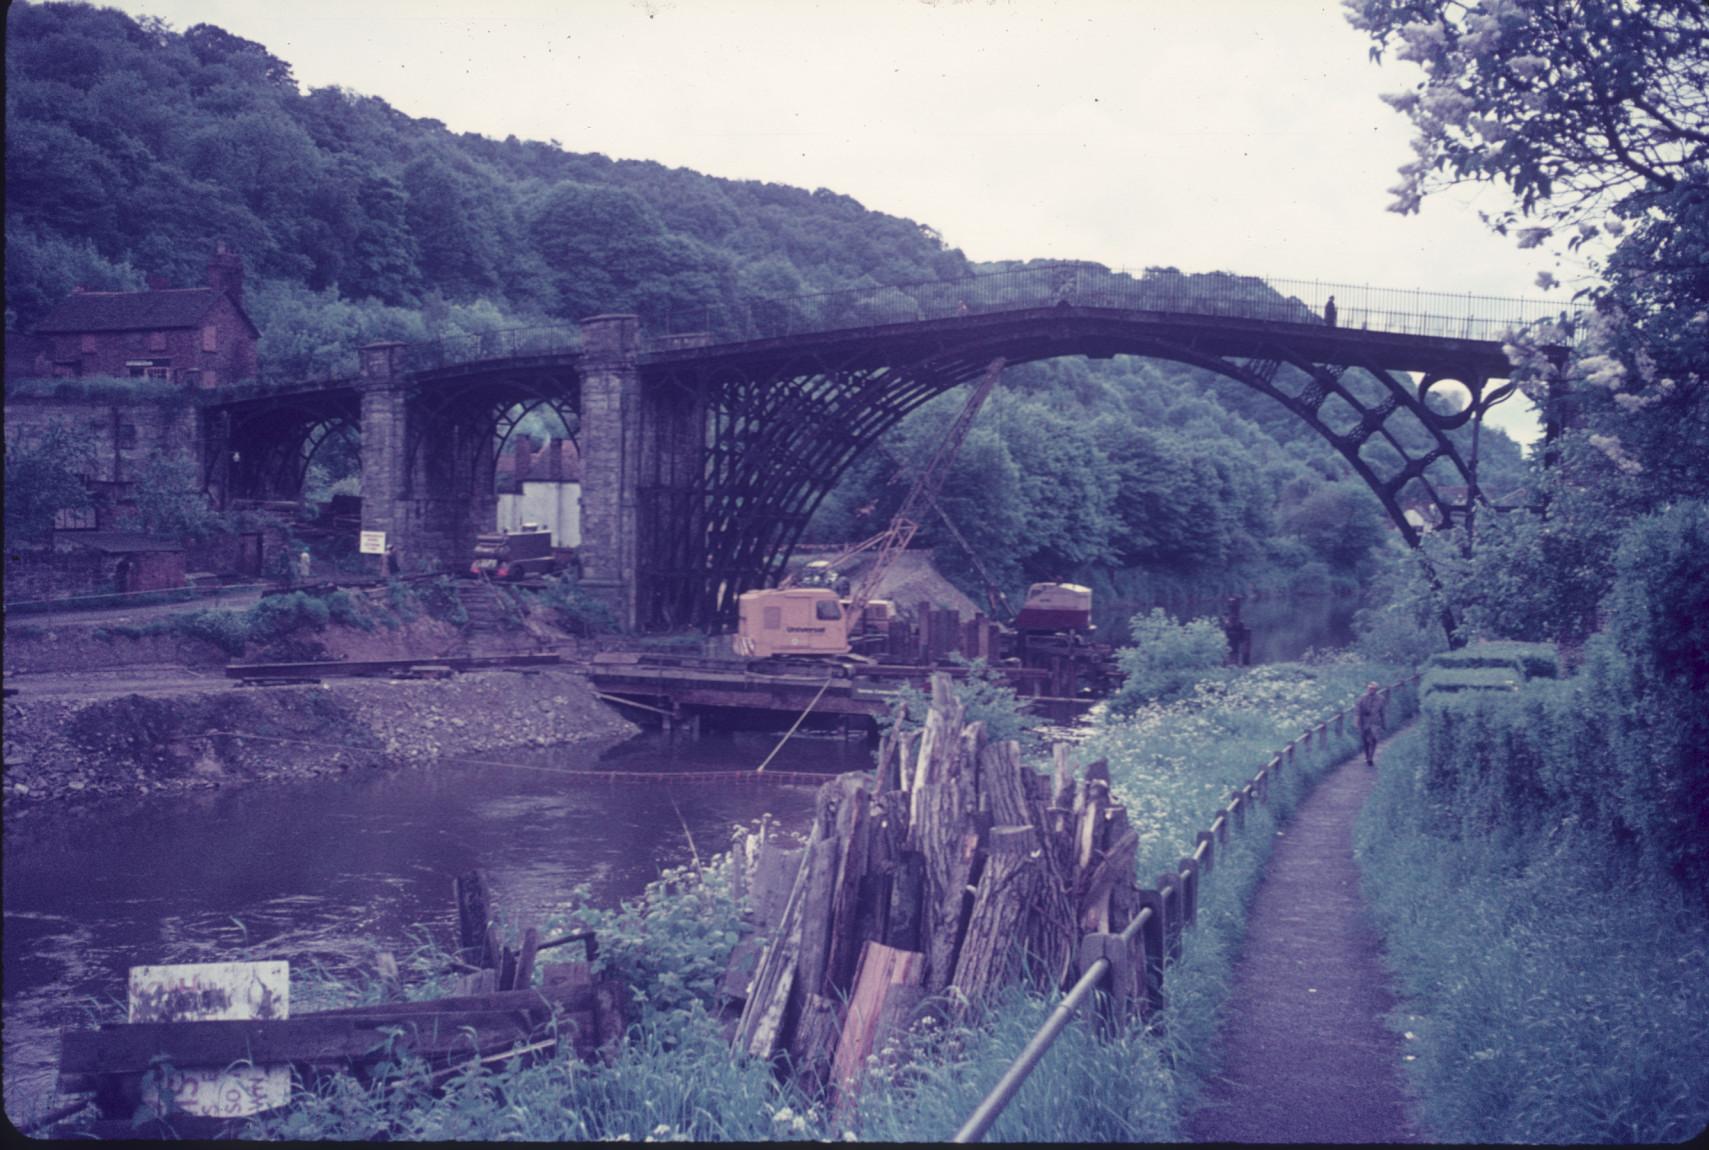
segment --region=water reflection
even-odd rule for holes
[[[1328,650],[1347,646],[1353,640],[1352,618],[1359,605],[1356,596],[1310,595],[1243,599],[1241,616],[1252,632],[1252,664],[1296,660],[1309,649]],[[1115,601],[1099,608],[1096,620],[1099,639],[1119,645],[1129,641],[1128,621],[1136,614],[1147,612],[1154,606],[1163,606],[1177,621],[1204,617],[1219,622],[1226,608],[1226,597],[1213,597],[1189,601],[1157,604]]]
[[[473,867],[486,869],[500,910],[522,923],[543,923],[570,910],[570,891],[583,883],[606,905],[636,894],[663,869],[690,861],[690,840],[702,855],[727,847],[730,827],[770,812],[786,827],[804,827],[813,805],[813,787],[672,781],[671,771],[750,770],[771,750],[776,735],[732,734],[675,743],[648,735],[602,751],[581,747],[548,748],[473,764],[451,762],[381,775],[256,787],[184,798],[163,796],[23,821],[4,840],[4,1078],[7,1113],[23,1116],[51,1086],[59,1027],[88,1025],[91,1004],[122,996],[126,969],[132,965],[284,957],[298,970],[320,966],[335,974],[367,968],[378,950],[408,951],[416,923],[447,943],[455,936],[452,878]],[[831,773],[870,766],[870,751],[860,742],[796,736],[774,760],[773,770]],[[657,773],[641,783],[576,776],[614,771]]]

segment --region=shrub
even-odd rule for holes
[[[1110,705],[1118,711],[1130,711],[1141,703],[1177,698],[1210,672],[1222,666],[1227,654],[1227,640],[1217,624],[1205,618],[1176,623],[1163,608],[1155,608],[1147,615],[1135,615],[1129,626],[1133,645],[1118,652],[1118,662],[1126,678]]]
[[[533,594],[536,603],[553,611],[560,626],[574,634],[586,636],[616,632],[621,629],[617,619],[606,604],[584,592],[573,574],[567,572],[557,576],[546,576],[544,590]]]
[[[468,625],[469,618],[455,584],[449,576],[439,576],[429,581],[415,583],[415,594],[422,607],[430,617],[461,627]]]
[[[1024,704],[1000,673],[991,668],[984,659],[969,661],[958,653],[952,656],[956,664],[968,668],[967,676],[952,680],[953,695],[965,710],[965,723],[984,722],[989,740],[996,741],[1018,739],[1040,725],[1040,721],[1023,709]],[[930,705],[930,693],[905,682],[898,690],[896,697],[904,730],[917,730],[922,726]],[[880,717],[880,728],[887,731],[897,720],[893,715]]]

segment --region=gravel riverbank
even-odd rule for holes
[[[331,680],[324,685],[274,688],[195,687],[164,693],[89,696],[24,693],[4,703],[4,770],[0,782],[5,818],[95,798],[206,789],[253,781],[311,777],[421,762],[444,756],[626,737],[638,728],[596,699],[584,675],[570,670],[476,672],[435,681]]]

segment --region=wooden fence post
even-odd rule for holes
[[[1212,872],[1215,864],[1216,836],[1208,831],[1198,833],[1195,840],[1195,855],[1200,845],[1204,848],[1202,858],[1200,862],[1203,872],[1207,874]]]
[[[1178,873],[1165,873],[1158,878],[1158,892],[1163,902],[1167,959],[1172,962],[1178,960],[1181,952],[1182,910],[1181,880]]]
[[[1250,788],[1232,791],[1227,809],[1232,812],[1235,828],[1244,831],[1247,803],[1250,799]]]
[[[1137,957],[1137,985],[1140,993],[1142,1012],[1149,1017],[1154,1016],[1165,1007],[1164,972],[1167,926],[1167,914],[1162,894],[1158,890],[1141,889],[1138,893],[1138,914],[1145,915],[1139,934],[1140,945]]]
[[[1196,925],[1196,916],[1200,867],[1198,861],[1190,857],[1180,859],[1178,866],[1182,891],[1182,903],[1181,916],[1184,926]]]
[[[1120,935],[1100,932],[1084,935],[1081,939],[1077,957],[1077,968],[1082,976],[1098,959],[1107,959],[1111,967],[1098,986],[1101,995],[1098,1010],[1100,1032],[1106,1035],[1113,1034],[1125,1012],[1127,998],[1132,976],[1127,945]]]

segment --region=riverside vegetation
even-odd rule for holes
[[[857,1112],[834,1116],[823,1100],[778,1077],[764,1061],[732,1057],[717,1011],[717,986],[733,948],[749,927],[733,891],[730,854],[722,852],[662,875],[641,897],[612,910],[588,906],[548,930],[588,925],[600,932],[600,967],[618,974],[634,989],[629,1040],[613,1063],[587,1066],[562,1053],[540,1062],[474,1066],[430,1085],[424,1067],[402,1052],[366,1085],[342,1074],[298,1095],[288,1108],[252,1120],[247,1133],[264,1138],[739,1140],[782,1139],[942,1140],[961,1123],[1048,1012],[1055,997],[1012,987],[975,1016],[930,1010],[869,1060],[868,1076],[886,1089],[863,1091]],[[1198,921],[1168,979],[1167,1027],[1152,1033],[1140,1025],[1100,1039],[1095,1026],[1072,1026],[999,1122],[992,1135],[1000,1139],[1165,1141],[1176,1137],[1216,1060],[1214,1038],[1248,899],[1280,821],[1319,773],[1354,750],[1350,730],[1299,751],[1297,764],[1273,786],[1270,805],[1251,810],[1244,833],[1231,836],[1202,895]],[[1236,786],[1299,730],[1347,704],[1369,677],[1396,678],[1396,669],[1345,658],[1213,674],[1169,702],[1133,700],[1133,714],[1099,719],[1082,754],[1108,757],[1114,792],[1126,803],[1141,834],[1140,873],[1156,873],[1175,859]],[[417,972],[410,993],[424,998],[446,991],[446,955],[425,940],[405,966]],[[321,981],[299,997],[318,1006],[347,1005],[377,997],[380,986]],[[998,723],[1016,707],[975,674],[967,691],[970,710]],[[1412,706],[1410,692],[1397,692],[1390,717],[1398,722]],[[1059,1105],[1071,1091],[1078,1105]]]

